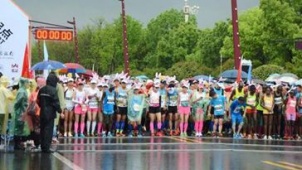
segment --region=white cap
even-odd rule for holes
[[[106,82],[105,84],[104,82],[103,87],[109,87],[109,86]]]
[[[93,79],[93,81],[92,79],[90,83],[92,84],[96,84],[97,82],[97,81]]]
[[[103,83],[98,83],[97,85],[98,87],[103,86]]]
[[[188,84],[183,84],[182,87],[190,88],[189,87],[191,86]]]
[[[155,82],[154,87],[160,87],[160,83],[156,83]]]
[[[128,83],[126,79],[124,79],[120,82],[127,84]]]
[[[217,83],[217,85],[223,89],[224,89],[224,84],[222,83]]]
[[[141,87],[139,85],[135,85],[134,88],[136,90],[140,89]]]
[[[73,82],[74,81],[73,78],[68,78],[67,82],[68,81],[69,82]]]
[[[153,83],[153,80],[150,80],[150,79],[146,81],[146,85],[147,84]]]

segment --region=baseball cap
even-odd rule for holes
[[[68,78],[68,82],[73,82],[74,80],[72,78]]]
[[[93,79],[92,81],[91,79],[91,84],[96,84],[97,82],[97,81]]]
[[[135,85],[134,88],[134,90],[137,90],[141,88],[139,85]]]
[[[195,84],[200,82],[197,80],[192,80],[194,81],[191,83]]]
[[[161,86],[160,85],[159,83],[155,83],[154,86],[155,87],[157,88]]]
[[[123,79],[121,82],[126,84],[127,82],[127,80]]]
[[[224,89],[224,84],[222,83],[217,83],[217,84],[220,88]]]
[[[188,84],[183,84],[182,87],[189,88],[190,85]]]

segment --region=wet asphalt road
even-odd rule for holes
[[[48,170],[67,170],[71,169],[86,170],[117,170],[121,169],[126,170],[193,170],[238,170],[271,170],[280,169],[295,170],[302,169],[302,141],[275,141],[253,140],[235,140],[227,138],[216,139],[210,138],[204,138],[200,139],[194,138],[166,137],[154,137],[132,138],[125,137],[123,138],[88,138],[82,139],[68,138],[60,138],[61,143],[52,147],[58,151],[52,154],[21,152],[0,153],[0,170],[34,170],[39,169]]]

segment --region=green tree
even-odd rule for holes
[[[157,46],[155,55],[157,58],[156,64],[157,68],[164,68],[168,69],[169,68],[175,63],[186,60],[186,56],[191,54],[194,53],[195,47],[197,46],[199,35],[199,29],[198,29],[196,24],[192,23],[181,23],[178,27],[170,31],[168,35],[161,38]]]
[[[222,21],[216,23],[213,29],[206,29],[202,30],[200,34],[200,38],[198,44],[198,49],[195,50],[197,50],[199,55],[195,56],[199,58],[195,59],[202,62],[205,65],[213,67],[218,67],[220,64],[220,59],[221,53],[220,55],[220,50],[223,46],[223,42],[226,36],[230,36],[230,35],[229,31],[228,33],[229,21],[223,22]]]
[[[259,79],[264,80],[270,76],[268,75],[275,74],[273,73],[281,74],[286,72],[284,68],[277,65],[272,65],[268,64],[270,65],[263,65],[253,70],[253,75],[254,77]]]
[[[198,75],[202,74],[209,75],[213,72],[212,71],[210,68],[203,66],[199,63],[197,63],[193,61],[187,61],[183,62],[179,62],[175,64],[169,69],[164,73],[167,75],[176,75],[178,80],[179,80],[192,77]]]
[[[240,42],[240,46],[243,58],[250,59],[253,61],[253,65],[256,67],[266,63],[269,61],[263,52],[263,41],[264,43],[262,36],[263,32],[262,23],[262,11],[258,8],[254,8],[244,12],[239,15],[239,22]],[[222,55],[225,56],[233,58],[233,40],[232,25],[229,25],[228,29],[229,35],[225,38],[223,47],[221,50]]]
[[[117,19],[112,23],[106,23],[103,28],[99,28],[92,39],[92,50],[93,55],[97,57],[91,62],[96,61],[97,67],[102,74],[106,74],[115,72],[118,70],[123,70],[124,66],[123,44],[123,40],[122,33],[123,33],[121,17]],[[141,59],[141,56],[137,55],[139,50],[138,45],[143,37],[143,30],[142,25],[140,22],[129,16],[127,16],[128,45],[130,62],[136,65],[137,61]]]
[[[263,19],[262,24],[263,31],[262,38],[264,40],[263,49],[265,56],[272,62],[279,65],[292,61],[293,57],[293,48],[294,48],[292,43],[287,43],[287,40],[292,40],[296,31],[299,29],[296,23],[294,23],[296,16],[294,9],[286,2],[279,0],[260,0],[260,8],[263,12],[262,19]]]

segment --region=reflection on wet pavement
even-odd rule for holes
[[[87,170],[102,169],[108,170],[115,169],[135,170],[146,169],[158,170],[173,169],[181,170],[192,169],[242,169],[246,170],[263,169],[302,169],[302,150],[301,141],[274,141],[252,140],[242,140],[205,138],[201,139],[191,138],[185,139],[177,137],[164,137],[160,138],[145,137],[143,138],[86,138],[82,139],[68,138],[59,139],[61,143],[52,147],[59,152],[54,154],[30,153],[17,152],[15,153],[0,153],[0,169],[21,169],[29,170],[36,169],[83,169]]]

